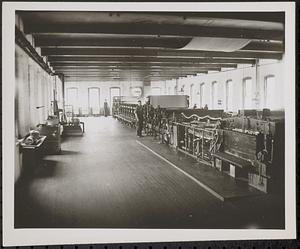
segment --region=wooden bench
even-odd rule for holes
[[[219,170],[229,174],[230,176],[235,177],[248,178],[248,173],[252,171],[253,168],[252,163],[256,160],[257,140],[257,136],[237,131],[228,130],[224,129],[221,133],[222,133],[222,139],[219,141],[222,141],[221,150],[213,154],[213,162],[215,167]]]
[[[226,173],[229,173],[229,175],[235,178],[236,177],[247,177],[248,173],[251,172],[252,166],[251,162],[240,157],[229,154],[225,152],[219,152],[212,154],[212,155],[214,159],[213,162],[215,167],[219,170]]]

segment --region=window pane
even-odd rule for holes
[[[265,107],[272,109],[274,109],[276,99],[275,95],[276,91],[275,86],[275,77],[273,76],[268,76],[270,77],[266,77],[265,82]]]
[[[97,89],[90,89],[90,107],[98,107],[99,105],[99,90]]]
[[[194,87],[193,83],[190,87],[190,91],[189,98],[190,107],[193,107],[194,105],[195,98],[194,97]]]
[[[218,103],[217,104],[218,100],[218,93],[217,89],[218,91],[217,86],[218,86],[217,82],[213,82],[212,85],[212,109],[215,109],[217,107]]]
[[[200,86],[200,107],[204,107],[204,84],[203,82]]]
[[[99,88],[89,88],[89,107],[91,110],[92,114],[100,114],[100,96],[99,92],[100,92]]]
[[[228,111],[232,111],[233,109],[233,84],[232,80],[228,80],[226,83],[226,110]]]
[[[252,79],[250,78],[248,78],[244,80],[243,89],[243,108],[245,109],[249,109],[253,107],[252,104]]]
[[[72,105],[73,107],[73,111],[76,115],[78,112],[78,89],[76,88],[68,88],[67,91],[67,103],[68,105]]]

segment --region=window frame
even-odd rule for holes
[[[229,83],[233,84],[233,80],[232,79],[228,79],[227,81],[226,79],[225,86],[225,110],[228,111],[233,111],[229,109]],[[231,109],[233,109],[233,106],[231,106]],[[233,97],[232,95],[231,97]]]
[[[263,90],[264,88],[264,92],[263,95],[264,93],[263,107],[265,108],[269,108],[271,107],[267,106],[267,88],[268,90],[267,85],[267,80],[270,78],[274,78],[274,82],[275,80],[276,79],[274,74],[269,74],[265,76],[264,79],[264,86]]]
[[[214,80],[211,84],[211,109],[215,109],[215,101],[216,93],[215,89],[216,91],[215,87],[216,87],[218,83],[219,82],[215,80],[215,82]]]
[[[246,77],[244,77],[242,83],[242,109],[246,109],[245,105],[246,103],[246,84],[247,80],[251,80],[251,91],[252,89],[252,83],[253,85],[252,77],[248,76]]]
[[[204,106],[203,100],[204,94],[204,90],[205,82],[201,82],[203,83],[200,83],[199,92],[200,108],[203,108]]]
[[[195,84],[192,83],[190,86],[189,99],[190,108],[191,107],[193,107],[193,103],[194,99],[193,92],[192,90],[194,90]]]
[[[69,90],[74,89],[76,90],[76,98],[78,102],[78,87],[67,87],[66,90],[67,94],[67,98],[66,98],[68,106],[69,104],[70,106],[70,103],[69,100],[70,102],[69,97]]]
[[[100,87],[88,87],[88,108],[91,108],[90,103],[90,90],[93,89],[97,89],[98,91],[98,96],[99,96],[98,100],[99,104],[98,102],[99,106],[99,111],[101,108],[101,103],[100,99],[101,101],[101,97],[100,93],[101,95]]]

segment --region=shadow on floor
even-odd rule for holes
[[[81,152],[77,151],[65,150],[61,150],[60,155],[74,155],[83,154]]]
[[[71,140],[71,141],[75,139],[76,140],[82,139],[84,136],[85,135],[63,135],[65,136],[61,136],[61,142],[63,143]]]
[[[42,227],[52,223],[51,219],[49,219],[49,211],[43,205],[43,203],[38,200],[33,192],[31,192],[32,186],[32,182],[38,179],[47,180],[45,179],[56,178],[60,176],[58,162],[54,160],[42,160],[41,164],[37,168],[30,172],[22,172],[21,176],[18,180],[15,185],[15,211],[14,209],[15,217],[15,228],[25,227],[29,224],[31,224],[27,227],[34,227],[38,225],[42,226]],[[36,210],[33,213],[32,210]]]
[[[53,160],[43,160],[43,162],[41,166],[35,171],[34,178],[42,178],[55,177],[57,176],[57,172],[58,162]]]
[[[58,162],[53,160],[42,160],[41,164],[37,167],[37,168],[24,171],[22,171],[22,175],[21,176],[18,180],[16,184],[16,188],[20,185],[28,184],[29,183],[33,180],[37,178],[44,178],[55,177],[57,176],[57,172]]]

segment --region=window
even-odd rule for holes
[[[242,91],[243,101],[242,108],[245,109],[249,109],[253,107],[252,104],[252,78],[248,77],[250,78],[244,78],[243,83]]]
[[[88,89],[88,96],[89,106],[90,114],[95,115],[100,114],[100,89],[96,87],[93,87]]]
[[[218,85],[216,81],[214,81],[213,83],[212,81],[211,97],[211,109],[215,109],[217,107],[218,101],[218,96],[217,87]]]
[[[276,98],[275,78],[274,76],[275,75],[268,75],[270,76],[266,76],[264,82],[264,107],[271,109],[274,109]]]
[[[193,107],[195,98],[194,97],[194,84],[191,84],[190,88],[189,99],[190,107]]]
[[[160,95],[161,93],[161,88],[159,87],[153,87],[151,90],[151,95]]]
[[[110,90],[110,104],[109,108],[111,109],[113,105],[113,99],[115,96],[119,96],[121,95],[120,92],[120,88],[118,87],[111,87]]]
[[[233,81],[231,80],[227,80],[226,83],[226,99],[225,97],[226,103],[226,110],[228,111],[232,111],[233,109]]]
[[[203,109],[204,105],[204,87],[205,83],[201,83],[200,86],[200,93],[199,91],[200,97],[200,107],[202,107]]]
[[[72,88],[67,88],[67,104],[72,106],[73,107],[73,111],[76,115],[78,112],[78,88],[74,87],[70,87]]]

